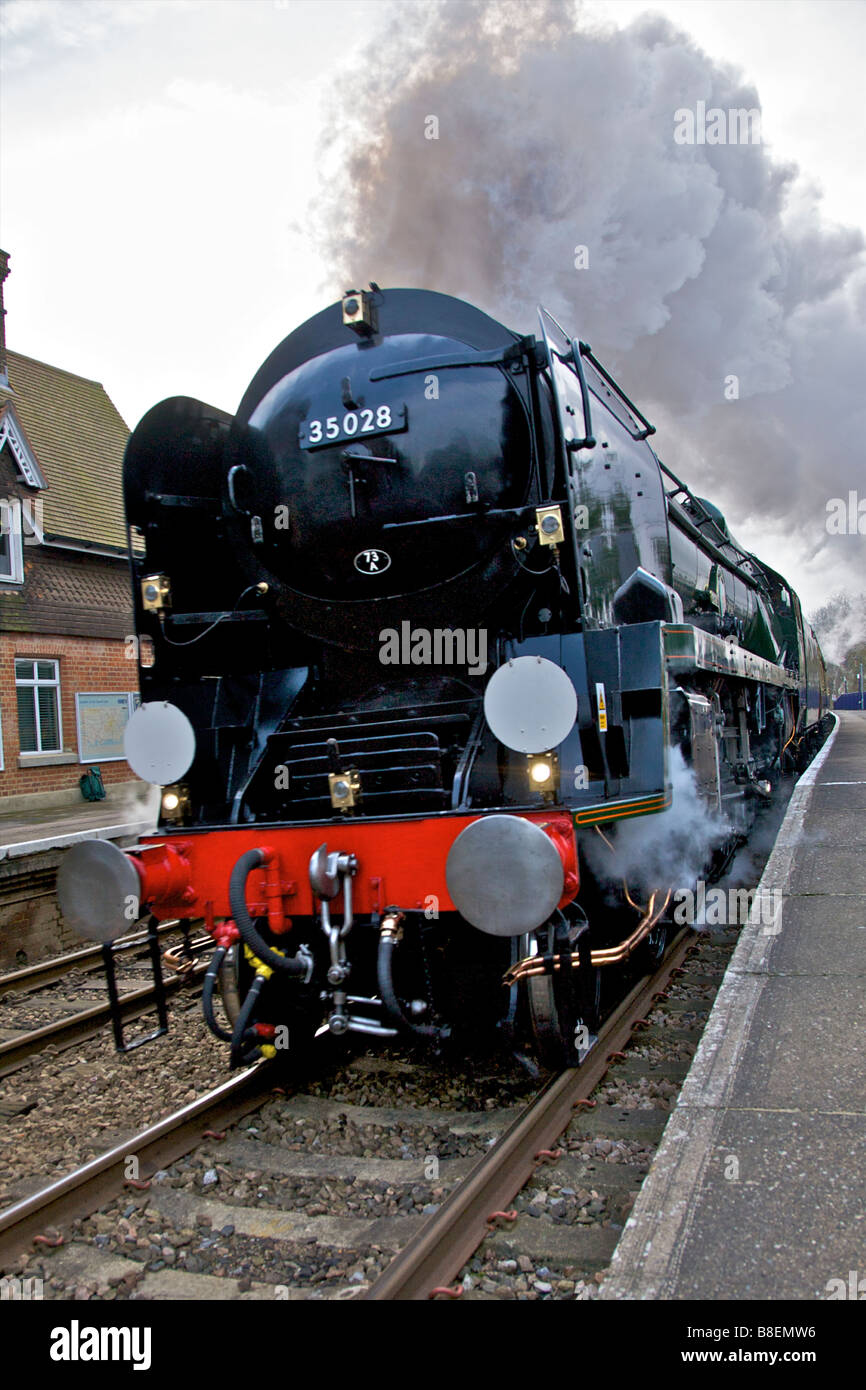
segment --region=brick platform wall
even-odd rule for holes
[[[56,872],[62,858],[62,851],[49,851],[0,862],[0,972],[11,971],[71,949],[79,949],[86,944],[62,919],[55,894]]]
[[[85,767],[78,763],[78,751],[75,694],[81,692],[112,692],[135,691],[139,687],[137,662],[126,657],[126,644],[119,640],[3,632],[0,636],[0,709],[2,716],[4,771],[0,773],[0,797],[75,788]],[[19,745],[14,661],[16,657],[59,660],[63,750],[75,753],[76,762],[52,766],[19,768]],[[106,785],[136,780],[126,761],[106,762],[96,759]]]

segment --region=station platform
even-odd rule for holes
[[[0,813],[0,861],[65,848],[81,840],[96,838],[115,840],[134,839],[155,829],[159,810],[160,788],[140,782],[110,787],[105,800],[93,803],[83,801]]]
[[[866,1297],[866,713],[840,711],[835,729],[797,784],[754,901],[764,903],[743,928],[695,1058],[599,1295],[603,1300],[822,1300]]]

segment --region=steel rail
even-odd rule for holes
[[[0,1079],[19,1069],[51,1043],[63,1049],[96,1035],[112,1021],[111,1006],[106,1002],[75,1013],[6,1041],[0,1044]],[[156,987],[148,984],[119,997],[121,1017],[126,1021],[146,1013],[154,1001]],[[167,994],[175,992],[188,982],[203,976],[207,967],[202,962],[186,974],[166,978],[163,983]]]
[[[523,1114],[516,1119],[385,1270],[363,1297],[375,1301],[416,1301],[430,1298],[434,1289],[449,1285],[490,1231],[489,1219],[493,1213],[505,1209],[533,1174],[541,1150],[550,1150],[567,1126],[578,1103],[588,1098],[611,1064],[611,1053],[620,1050],[630,1037],[634,1027],[686,955],[697,935],[687,928],[673,940],[658,971],[636,986],[605,1021],[595,1046],[582,1066],[568,1069],[550,1081]]]
[[[103,945],[97,945],[46,960],[0,976],[0,997],[12,992],[41,988],[60,980],[75,969],[86,971],[102,968],[103,963]],[[126,950],[148,945],[148,933],[139,933],[133,936],[118,939],[115,943],[115,950]],[[158,924],[157,931],[160,936],[180,929],[180,921],[174,920]]]
[[[201,1121],[206,1115],[212,1127],[221,1129],[236,1122],[267,1101],[272,1075],[271,1063],[260,1062],[162,1120],[138,1132],[39,1191],[0,1212],[0,1270],[11,1268],[10,1261],[32,1244],[34,1236],[43,1233],[47,1225],[57,1227],[93,1211],[121,1190],[127,1180],[126,1165],[131,1155],[138,1159],[138,1180],[145,1183],[148,1177],[198,1146],[202,1139]]]

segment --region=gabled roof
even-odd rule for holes
[[[10,394],[0,395],[0,409],[10,404],[48,486],[38,494],[43,502],[42,524],[46,541],[57,540],[127,551],[122,489],[122,459],[130,431],[101,384],[11,351],[7,351]]]

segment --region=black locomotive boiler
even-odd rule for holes
[[[822,655],[786,580],[735,543],[720,512],[670,473],[648,443],[652,428],[590,351],[541,310],[539,336],[519,336],[468,304],[434,292],[353,291],[287,336],[256,374],[234,418],[188,397],[168,399],[145,415],[126,448],[125,485],[143,703],[127,727],[127,756],[137,775],[163,786],[161,825],[130,852],[95,841],[71,849],[58,876],[62,911],[84,934],[110,940],[137,915],[202,921],[216,945],[204,992],[205,1016],[239,1063],[264,1053],[302,1050],[318,1031],[458,1039],[496,1028],[531,1032],[545,1060],[574,1062],[593,1044],[604,974],[658,949],[670,915],[674,865],[641,891],[600,868],[587,847],[605,837],[614,853],[623,824],[664,815],[672,803],[672,759],[683,757],[705,802],[737,836],[816,726],[827,705]],[[217,977],[229,1022],[220,1023],[213,1002]]]

